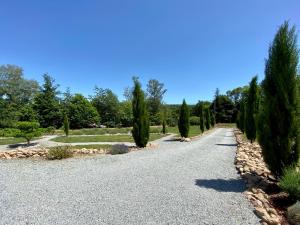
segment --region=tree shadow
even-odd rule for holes
[[[214,145],[223,146],[237,146],[237,144],[216,144]]]
[[[162,140],[165,142],[177,142],[181,140],[181,138],[174,138],[170,139]]]
[[[16,144],[12,144],[8,145],[9,148],[13,148],[24,147],[31,147],[36,145],[39,143],[30,143],[29,145],[26,143],[20,143]]]
[[[195,181],[195,185],[209,189],[213,189],[219,192],[235,192],[240,193],[245,191],[246,189],[245,182],[241,179],[231,179],[227,180],[221,179],[196,179]]]

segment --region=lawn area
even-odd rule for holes
[[[52,139],[51,140],[53,141],[67,143],[71,143],[90,142],[134,142],[134,141],[131,135],[99,135],[97,136],[71,136],[67,137],[63,136]],[[163,137],[165,135],[161,134],[150,134],[150,141],[152,141]]]
[[[200,126],[190,126],[189,137],[193,137],[201,134]],[[179,135],[179,132],[178,127],[168,127],[167,130],[168,133],[174,133],[178,135]]]
[[[27,142],[26,139],[22,138],[0,138],[0,145],[7,145],[14,144],[23,143]],[[34,140],[38,139],[36,138],[34,139],[32,140]]]

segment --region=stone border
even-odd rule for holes
[[[235,128],[234,133],[237,143],[237,150],[235,160],[236,169],[237,169],[241,176],[246,182],[247,190],[244,192],[247,198],[253,205],[255,209],[255,214],[260,218],[263,225],[277,225],[286,224],[284,216],[273,206],[269,196],[266,192],[273,188],[278,188],[277,182],[276,178],[272,175],[270,171],[267,167],[263,160],[261,148],[258,143],[251,143],[247,141],[243,141],[242,132],[236,129]]]

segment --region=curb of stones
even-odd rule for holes
[[[278,182],[267,167],[263,160],[262,153],[260,146],[256,143],[251,143],[243,140],[241,131],[235,128],[234,133],[237,143],[237,150],[235,160],[236,169],[243,179],[245,180],[247,189],[244,193],[249,201],[251,202],[255,209],[254,211],[257,216],[261,219],[261,224],[266,225],[277,225],[286,224],[282,222],[285,221],[282,215],[276,209],[272,204],[269,196],[266,192],[267,189],[271,187],[277,187],[277,182]]]

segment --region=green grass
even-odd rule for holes
[[[71,143],[90,142],[134,142],[134,141],[131,135],[99,135],[97,136],[71,136],[67,137],[63,136],[52,139],[51,140],[53,141],[67,143]],[[150,141],[152,141],[160,138],[164,136],[165,135],[159,134],[150,134]]]
[[[14,144],[25,143],[27,142],[26,139],[22,138],[0,138],[0,145],[9,145]],[[35,138],[32,140],[36,140],[39,138]]]
[[[216,127],[225,128],[236,128],[236,123],[220,123],[216,124]]]
[[[189,137],[193,137],[197,136],[201,134],[200,126],[190,126]],[[178,127],[168,127],[167,130],[168,133],[174,133],[178,135],[179,135],[179,132]]]

